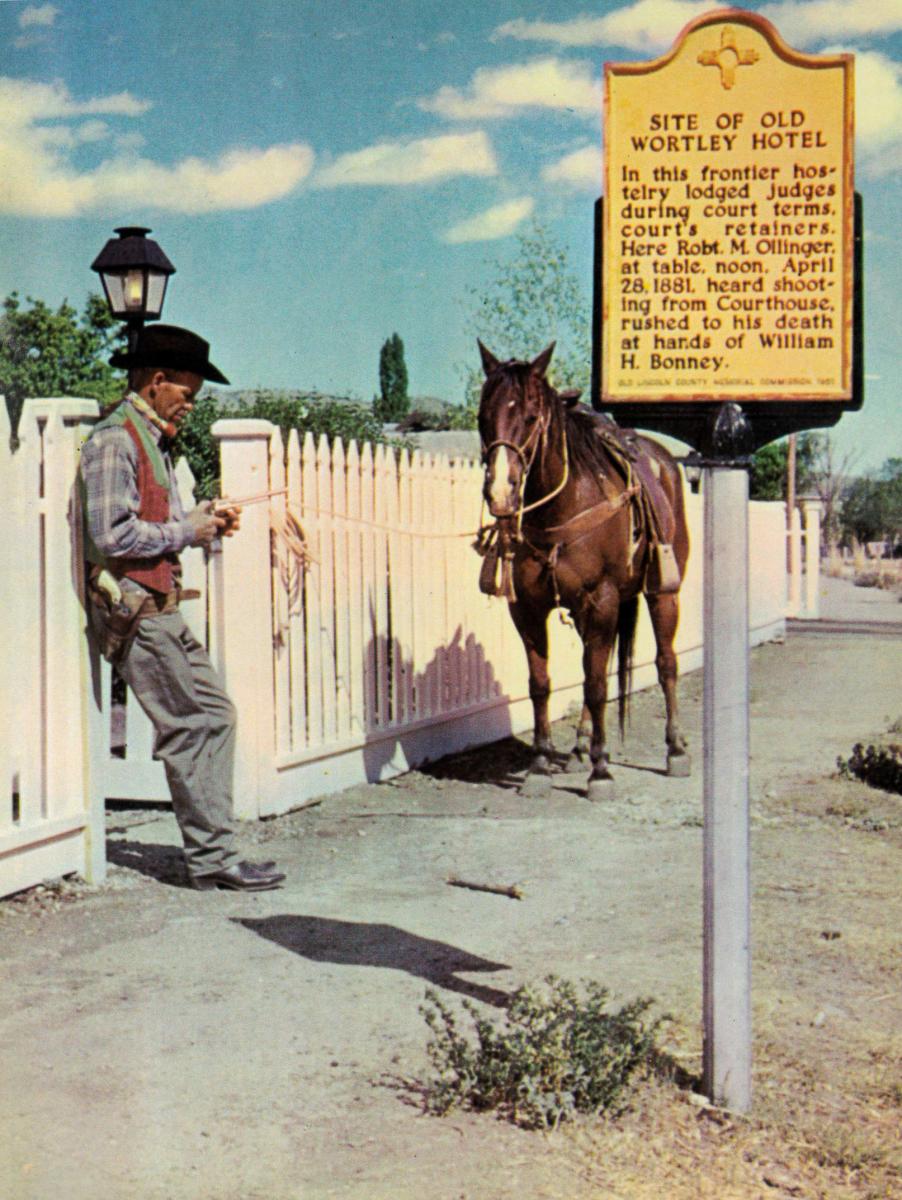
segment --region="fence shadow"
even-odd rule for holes
[[[351,966],[364,966],[402,971],[433,985],[497,1007],[505,1007],[510,999],[507,992],[459,978],[461,973],[491,973],[510,969],[507,964],[490,961],[443,942],[417,935],[392,925],[381,923],[361,923],[318,917],[286,914],[262,918],[232,918],[233,922],[312,962]]]
[[[363,654],[364,671],[373,671],[373,664],[385,664],[366,694],[365,721],[368,734],[364,750],[366,777],[369,782],[379,781],[390,764],[405,763],[423,770],[455,753],[467,734],[448,735],[449,724],[469,718],[478,721],[479,735],[472,740],[482,743],[510,738],[512,728],[505,694],[482,645],[472,633],[465,636],[460,624],[447,644],[436,648],[425,668],[417,672],[410,657],[404,655],[398,639],[392,636],[371,639]],[[410,722],[415,728],[407,730],[400,721]]]

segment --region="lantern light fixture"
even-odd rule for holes
[[[146,236],[151,230],[143,227],[125,226],[114,230],[120,236],[109,240],[90,267],[100,275],[109,308],[114,316],[128,324],[130,341],[137,336],[137,332],[146,321],[158,320],[162,311],[169,276],[175,272],[175,268],[156,242]]]

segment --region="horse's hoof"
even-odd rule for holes
[[[550,794],[552,787],[551,777],[549,773],[541,772],[528,772],[518,790],[519,795],[527,797],[540,797]]]
[[[683,778],[691,776],[691,756],[685,753],[680,754],[668,754],[667,761],[667,776],[677,778]]]
[[[616,793],[616,788],[614,779],[610,777],[606,778],[590,779],[587,789],[587,799],[593,803],[614,800]]]

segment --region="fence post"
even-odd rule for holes
[[[234,816],[253,819],[267,811],[275,751],[272,594],[269,505],[261,502],[243,510],[240,530],[222,543],[222,599],[223,609],[221,657],[227,689],[238,710],[238,734],[235,769]],[[269,441],[276,427],[268,421],[227,419],[215,422],[210,430],[220,445],[221,495],[237,499],[266,492],[269,488]]]
[[[801,602],[801,541],[802,537],[799,511],[794,505],[787,513],[788,549],[789,572],[788,585],[788,595],[786,612],[788,617],[796,617],[799,613]]]
[[[807,619],[817,620],[819,616],[820,529],[822,504],[819,498],[805,498],[800,500],[805,524],[805,600],[803,616]]]

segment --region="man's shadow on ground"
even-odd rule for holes
[[[433,985],[499,1007],[506,1007],[510,998],[508,993],[459,978],[458,973],[484,972],[489,973],[509,969],[507,964],[493,962],[442,942],[416,935],[394,926],[380,923],[371,924],[308,916],[280,915],[266,918],[232,918],[236,923],[290,951],[315,962],[386,968],[404,971]]]

